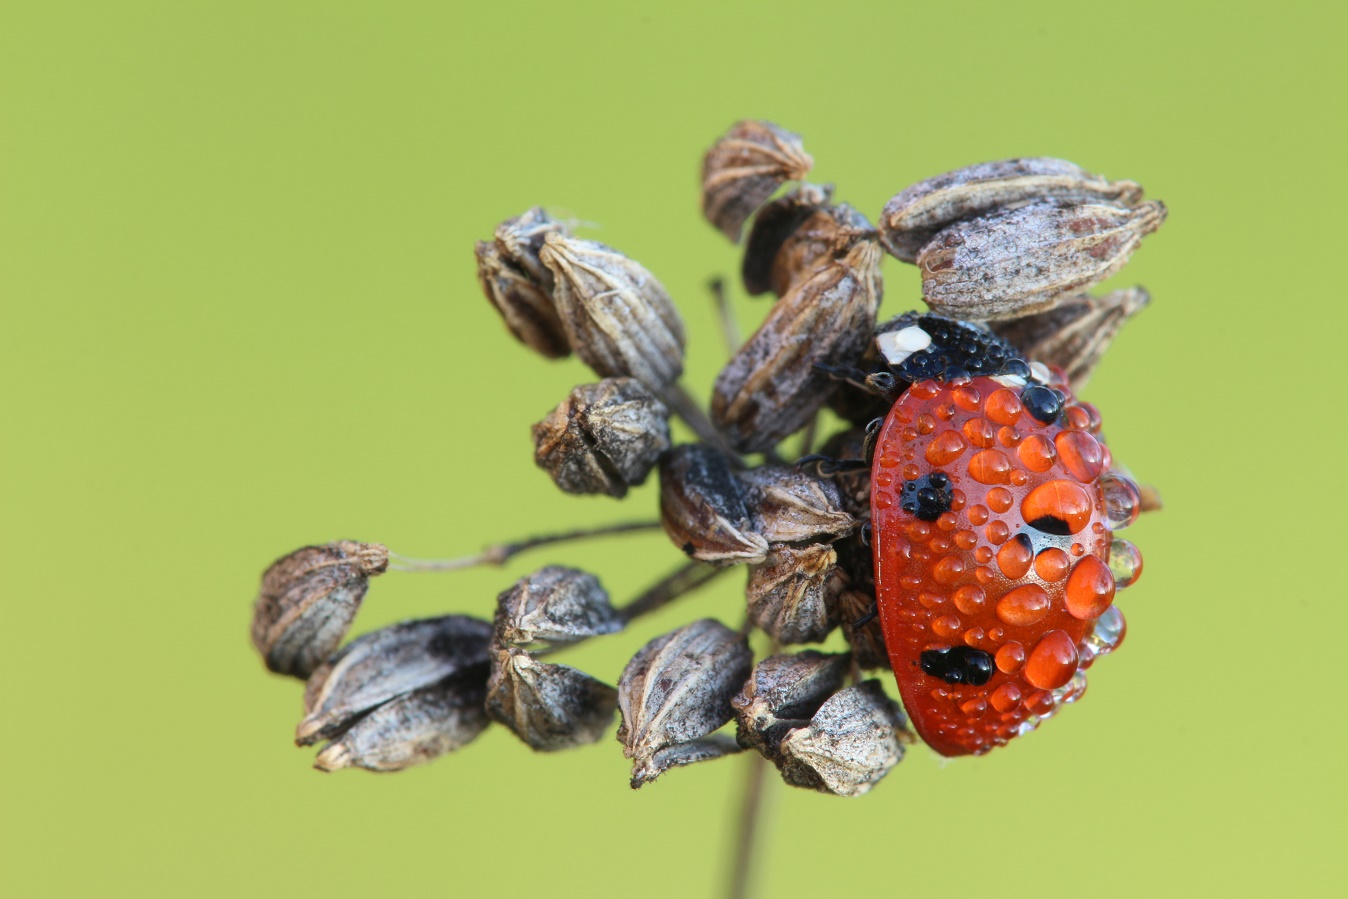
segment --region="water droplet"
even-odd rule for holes
[[[1029,716],[1016,727],[1016,736],[1023,736],[1034,731],[1037,727],[1040,721],[1039,717],[1033,716]]]
[[[1141,509],[1141,495],[1138,486],[1130,479],[1116,472],[1108,472],[1102,477],[1100,482],[1105,501],[1105,523],[1112,530],[1118,530],[1128,527],[1136,521]]]
[[[883,487],[887,487],[893,484],[894,479],[892,474],[887,471],[882,471],[876,475],[875,480],[876,485]]]
[[[1084,483],[1093,482],[1104,470],[1104,452],[1100,444],[1089,432],[1079,431],[1061,431],[1054,439],[1054,445],[1064,466],[1073,477]]]
[[[926,448],[925,455],[926,460],[932,464],[939,466],[948,464],[958,458],[967,448],[967,444],[957,431],[952,429],[944,431],[933,439]]]
[[[1042,637],[1028,656],[1023,671],[1024,677],[1028,683],[1043,690],[1050,690],[1065,685],[1076,671],[1078,658],[1075,643],[1065,631],[1055,629]]]
[[[998,669],[1002,672],[1008,674],[1014,673],[1023,665],[1026,658],[1026,652],[1023,645],[1018,642],[1008,642],[998,649],[995,655],[995,662]]]
[[[938,395],[941,389],[941,385],[936,380],[924,380],[914,384],[908,389],[908,394],[916,399],[931,399]]]
[[[881,468],[891,468],[896,467],[899,463],[899,458],[891,453],[886,453],[880,457],[879,464]]]
[[[943,638],[950,638],[955,636],[959,631],[961,623],[960,618],[950,615],[945,615],[937,618],[932,622],[932,630],[939,636]]]
[[[981,526],[987,522],[989,518],[989,511],[986,506],[980,504],[968,508],[967,516],[970,523],[976,526]]]
[[[1031,694],[1025,701],[1026,708],[1033,714],[1038,716],[1041,720],[1045,720],[1052,716],[1056,710],[1056,704],[1053,694],[1046,690],[1040,690]]]
[[[1087,687],[1087,678],[1084,671],[1078,670],[1072,677],[1066,685],[1054,691],[1053,695],[1059,705],[1071,704],[1079,700],[1085,692]]]
[[[1012,471],[1010,475],[1010,481],[1013,486],[1019,487],[1023,487],[1030,481],[1029,473],[1019,468]]]
[[[877,492],[874,498],[874,504],[878,509],[885,510],[891,508],[893,504],[893,498],[889,493]]]
[[[1008,625],[1026,627],[1034,625],[1047,615],[1051,604],[1047,591],[1038,584],[1027,584],[1016,588],[1008,593],[997,603],[996,612],[999,619]]]
[[[987,536],[990,542],[999,545],[1005,542],[1010,536],[1010,530],[1008,525],[999,519],[989,524],[986,531]]]
[[[971,530],[967,529],[961,529],[956,532],[954,536],[954,541],[956,546],[963,550],[971,550],[977,545],[978,541],[977,535]]]
[[[989,698],[989,702],[996,711],[1003,713],[1010,712],[1019,707],[1022,697],[1021,691],[1015,684],[1005,683],[992,692]]]
[[[943,512],[937,519],[937,525],[939,529],[949,532],[955,530],[958,525],[958,517],[951,512]]]
[[[917,419],[915,424],[917,432],[922,435],[930,434],[936,429],[937,423],[934,417],[927,413],[922,413]]]
[[[1052,468],[1055,458],[1054,444],[1045,437],[1038,434],[1032,434],[1021,442],[1017,450],[1017,454],[1020,461],[1030,471],[1041,473],[1046,472]]]
[[[1035,558],[1034,565],[1036,574],[1043,580],[1050,583],[1054,583],[1066,577],[1071,567],[1071,560],[1067,553],[1060,549],[1055,547],[1043,550]]]
[[[927,592],[920,592],[918,595],[918,600],[921,605],[928,609],[933,609],[945,602],[945,598],[943,595]]]
[[[1068,428],[1085,431],[1091,427],[1091,417],[1080,405],[1073,405],[1066,409],[1064,414],[1066,422]]]
[[[980,565],[986,565],[991,562],[994,557],[993,549],[987,545],[977,546],[975,553],[975,560]]]
[[[1016,580],[1027,574],[1034,560],[1034,555],[1031,540],[1024,534],[1019,534],[1016,539],[1007,541],[997,553],[998,566],[1003,574],[1009,579]]]
[[[998,424],[1010,426],[1016,424],[1023,411],[1023,406],[1018,396],[1008,388],[1000,388],[988,396],[984,412],[989,419]]]
[[[954,547],[953,541],[944,535],[939,535],[931,540],[930,545],[933,550],[937,552],[944,553],[950,552]]]
[[[976,453],[970,461],[968,469],[971,476],[980,483],[988,485],[1008,483],[1012,467],[1009,459],[1002,451],[989,449]]]
[[[981,401],[981,397],[977,389],[968,386],[956,388],[952,393],[952,398],[956,406],[963,410],[972,412],[978,410]]]
[[[1008,426],[1000,427],[997,433],[997,440],[1003,446],[1009,448],[1014,448],[1018,446],[1022,439],[1020,432],[1014,428]]]
[[[952,554],[944,557],[935,565],[932,571],[932,576],[939,584],[950,585],[956,583],[961,577],[966,569],[965,561],[962,556]]]
[[[987,710],[987,702],[980,697],[977,698],[969,700],[961,704],[960,708],[966,715],[973,716],[981,714]]]
[[[954,593],[952,599],[955,606],[960,613],[972,616],[978,614],[984,609],[986,602],[986,595],[984,590],[976,585],[969,584],[959,587]]]
[[[1114,577],[1116,588],[1125,588],[1136,582],[1143,570],[1143,561],[1141,553],[1133,543],[1121,538],[1115,538],[1111,544],[1109,558],[1109,567]]]
[[[975,648],[984,640],[985,636],[983,629],[974,627],[968,630],[964,633],[963,638],[964,642],[969,646]]]
[[[953,418],[956,410],[953,404],[945,403],[936,407],[936,414],[940,419],[948,421]]]
[[[993,447],[995,440],[995,431],[992,424],[983,418],[974,418],[967,421],[963,424],[961,429],[968,442],[974,446],[985,449]]]
[[[1088,525],[1093,512],[1092,498],[1080,484],[1058,478],[1039,485],[1029,492],[1021,502],[1021,514],[1025,521],[1037,529],[1060,535],[1078,533]]]
[[[1126,622],[1123,615],[1117,606],[1110,605],[1097,620],[1091,633],[1086,640],[1096,656],[1106,655],[1118,648],[1126,635]]]
[[[958,512],[965,507],[967,500],[967,495],[961,490],[955,487],[951,494],[951,510]]]
[[[924,541],[931,536],[931,524],[918,520],[907,524],[905,528],[905,532],[909,538],[915,541]]]
[[[1115,582],[1109,566],[1093,554],[1079,560],[1071,571],[1065,587],[1065,603],[1067,610],[1073,617],[1083,620],[1096,619],[1112,603],[1115,591]]]
[[[1004,513],[1011,509],[1014,502],[1013,494],[1008,490],[1002,487],[996,487],[988,491],[986,499],[988,506],[995,512],[1000,513]]]
[[[905,480],[911,481],[916,480],[921,476],[921,470],[914,464],[908,464],[902,467],[902,474]]]

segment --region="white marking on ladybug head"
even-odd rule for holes
[[[994,381],[1006,387],[1017,389],[1024,387],[1027,383],[1026,379],[1018,375],[998,375],[991,378]]]
[[[1052,380],[1052,374],[1048,366],[1041,362],[1037,361],[1033,361],[1029,363],[1032,376],[1035,380],[1043,384],[1049,384]]]
[[[876,339],[878,349],[890,365],[899,365],[914,353],[930,347],[932,341],[931,336],[918,326],[911,326],[900,330],[882,333]]]

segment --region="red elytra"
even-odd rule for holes
[[[1112,602],[1115,583],[1107,563],[1111,542],[1100,475],[1109,468],[1110,454],[1098,438],[1099,414],[1067,397],[1061,415],[1050,425],[1035,419],[1020,401],[1020,389],[981,375],[946,383],[931,380],[914,383],[893,406],[876,441],[872,471],[872,530],[878,616],[903,702],[920,737],[941,755],[981,754],[1012,739],[1080,694],[1081,680],[1074,681],[1096,621]]]

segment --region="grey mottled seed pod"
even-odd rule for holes
[[[721,565],[760,562],[766,557],[769,542],[758,530],[757,522],[745,502],[746,487],[736,476],[723,453],[703,444],[677,446],[660,461],[662,524],[671,541],[692,559]]]
[[[1032,359],[1064,368],[1074,392],[1079,393],[1121,327],[1150,303],[1150,294],[1138,285],[1099,296],[1082,295],[1070,298],[1050,311],[993,324],[993,330]]]
[[[536,464],[547,472],[564,492],[575,494],[602,494],[622,498],[630,487],[643,483],[661,453],[670,447],[667,407],[633,378],[607,378],[597,383],[577,386],[544,420],[532,426]]]
[[[741,273],[748,293],[757,295],[770,290],[778,296],[785,296],[793,286],[830,261],[844,257],[859,240],[875,237],[875,229],[863,215],[848,205],[809,205],[821,194],[802,189],[798,194],[789,195],[771,203],[756,217],[747,244]]]
[[[324,545],[304,547],[276,560],[264,573],[254,606],[250,637],[270,670],[305,679],[330,656],[347,633],[368,588],[368,579],[388,570],[388,550],[383,544],[340,541]]]
[[[763,564],[752,567],[746,588],[748,613],[756,625],[783,644],[817,643],[825,639],[837,623],[833,615],[837,598],[846,587],[846,579],[838,568],[836,551],[827,544],[813,544],[802,547],[774,543]]]
[[[780,185],[790,180],[802,180],[813,166],[813,160],[804,150],[799,136],[766,121],[744,120],[737,123],[707,151],[704,157],[702,176],[702,206],[705,217],[733,242],[738,242],[744,224],[753,213],[768,200]]]
[[[613,719],[617,698],[616,689],[572,667],[539,661],[523,650],[501,647],[493,655],[492,670],[487,690],[486,707],[492,718],[505,725],[530,747],[539,751],[556,751],[596,742]]]
[[[543,263],[555,275],[554,301],[570,343],[577,355],[602,377],[631,376],[656,393],[677,379],[682,372],[685,338],[683,322],[665,289],[643,266],[619,252],[600,243],[548,233],[539,255]]]
[[[806,726],[829,697],[842,688],[850,669],[849,654],[827,654],[807,650],[799,653],[770,656],[757,664],[748,680],[732,702],[736,715],[738,739],[741,745],[758,750],[770,759],[780,759],[779,748],[782,740],[790,730]]]
[[[757,530],[771,543],[793,543],[842,535],[854,529],[859,522],[843,508],[842,498],[836,483],[812,475],[794,467],[778,465],[765,465],[739,473],[740,480],[746,485],[745,501],[757,524]]]
[[[827,401],[836,384],[815,366],[820,363],[840,365],[853,363],[870,343],[883,290],[879,267],[881,252],[877,242],[862,239],[841,259],[836,259],[799,282],[773,306],[762,325],[722,370],[714,386],[711,408],[713,420],[737,451],[764,452],[805,425]]]
[[[571,348],[553,300],[554,279],[552,273],[540,262],[539,253],[545,236],[550,233],[569,234],[565,225],[551,218],[539,207],[534,207],[517,217],[506,221],[497,227],[494,241],[481,241],[476,244],[477,275],[484,294],[502,317],[511,333],[521,342],[548,358],[561,358],[570,354]]]
[[[498,596],[498,609],[495,620],[496,638],[502,645],[528,649],[567,645],[589,638],[619,632],[623,627],[623,620],[611,604],[609,596],[595,576],[579,570],[558,566],[547,566],[522,579]]]
[[[306,715],[297,728],[296,744],[307,745],[337,736],[365,714],[395,698],[430,687],[454,677],[468,677],[477,671],[485,684],[492,628],[487,622],[461,615],[401,622],[357,638],[332,659],[331,665],[314,673],[311,699],[306,700]]]
[[[964,320],[1005,320],[1045,311],[1119,271],[1145,236],[1157,230],[1167,217],[1164,205],[1152,200],[1130,208],[1114,204],[1040,201],[1008,211],[1002,211],[957,222],[936,235],[918,254],[925,302],[937,313]]]
[[[859,796],[873,788],[903,757],[906,721],[897,703],[887,697],[876,679],[837,692],[821,706],[807,726],[791,730],[781,742],[779,768],[785,781],[790,784],[840,796]]]
[[[315,761],[315,768],[329,772],[348,767],[357,767],[380,772],[398,771],[427,762],[462,747],[476,738],[490,722],[483,706],[485,687],[482,677],[453,680],[397,697],[369,712],[319,753]]]
[[[650,641],[628,662],[618,683],[618,701],[622,722],[617,733],[626,757],[633,760],[632,787],[637,788],[653,780],[670,767],[721,755],[736,749],[731,741],[705,738],[733,718],[732,700],[750,674],[753,659],[744,636],[711,619],[702,619]]]
[[[921,181],[903,190],[887,203],[881,216],[881,239],[887,251],[904,262],[916,262],[919,251],[941,230],[962,219],[1001,210],[1006,210],[1038,200],[1108,201],[1131,207],[1142,198],[1142,187],[1131,181],[1111,182],[1068,161],[1049,157],[1010,159],[972,165]]]

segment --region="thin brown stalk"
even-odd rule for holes
[[[389,553],[396,561],[388,567],[392,570],[410,572],[450,571],[488,565],[499,566],[503,565],[516,555],[538,547],[598,537],[660,529],[660,521],[642,521],[621,523],[539,536],[517,541],[490,545],[478,554],[458,558],[437,560],[409,558],[396,553]]]

